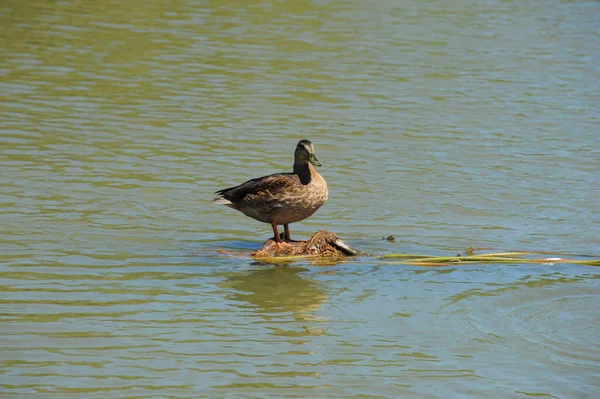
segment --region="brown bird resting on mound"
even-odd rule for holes
[[[302,140],[298,142],[294,155],[295,157],[292,173],[279,173],[249,180],[242,184],[237,186],[217,191],[218,197],[214,199],[215,203],[225,205],[237,210],[254,219],[271,225],[274,233],[273,240],[279,249],[293,245],[289,230],[289,224],[303,220],[314,214],[328,200],[328,191],[327,184],[323,178],[312,166],[322,166],[315,154],[314,144],[307,140]],[[282,241],[278,231],[277,225],[284,225],[284,236]]]
[[[278,247],[276,242],[271,238],[258,250],[251,255],[258,258],[262,257],[285,256],[312,256],[333,257],[345,255],[348,256],[356,256],[358,253],[350,247],[334,233],[326,230],[319,230],[312,236],[310,240],[296,241],[282,248]]]

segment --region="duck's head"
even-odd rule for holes
[[[295,152],[295,164],[304,164],[308,162],[316,166],[322,166],[321,162],[316,158],[314,146],[309,140],[302,140],[298,142]]]

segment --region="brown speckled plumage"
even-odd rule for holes
[[[214,199],[216,203],[224,204],[243,213],[252,218],[262,222],[272,224],[275,242],[281,242],[277,230],[277,225],[284,225],[285,231],[285,240],[290,241],[288,224],[303,220],[311,216],[327,201],[328,195],[327,184],[321,175],[316,171],[312,165],[321,165],[315,155],[314,147],[309,140],[301,140],[296,147],[293,173],[284,173],[274,174],[250,180],[237,186],[217,191],[218,197]]]

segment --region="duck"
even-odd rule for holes
[[[316,170],[314,166],[323,166],[316,156],[314,144],[308,140],[300,140],[295,148],[293,169],[292,173],[278,173],[252,179],[236,186],[216,191],[217,196],[213,201],[217,204],[222,204],[241,212],[245,215],[258,221],[270,224],[274,234],[273,240],[279,248],[292,242],[290,235],[289,224],[301,221],[313,215],[328,199],[328,189],[326,181]],[[283,225],[284,231],[282,240],[278,230],[278,225]]]

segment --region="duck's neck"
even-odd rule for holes
[[[293,173],[299,176],[301,183],[305,185],[309,184],[312,180],[312,176],[315,171],[311,164],[307,162],[305,163],[294,163],[293,169]]]

